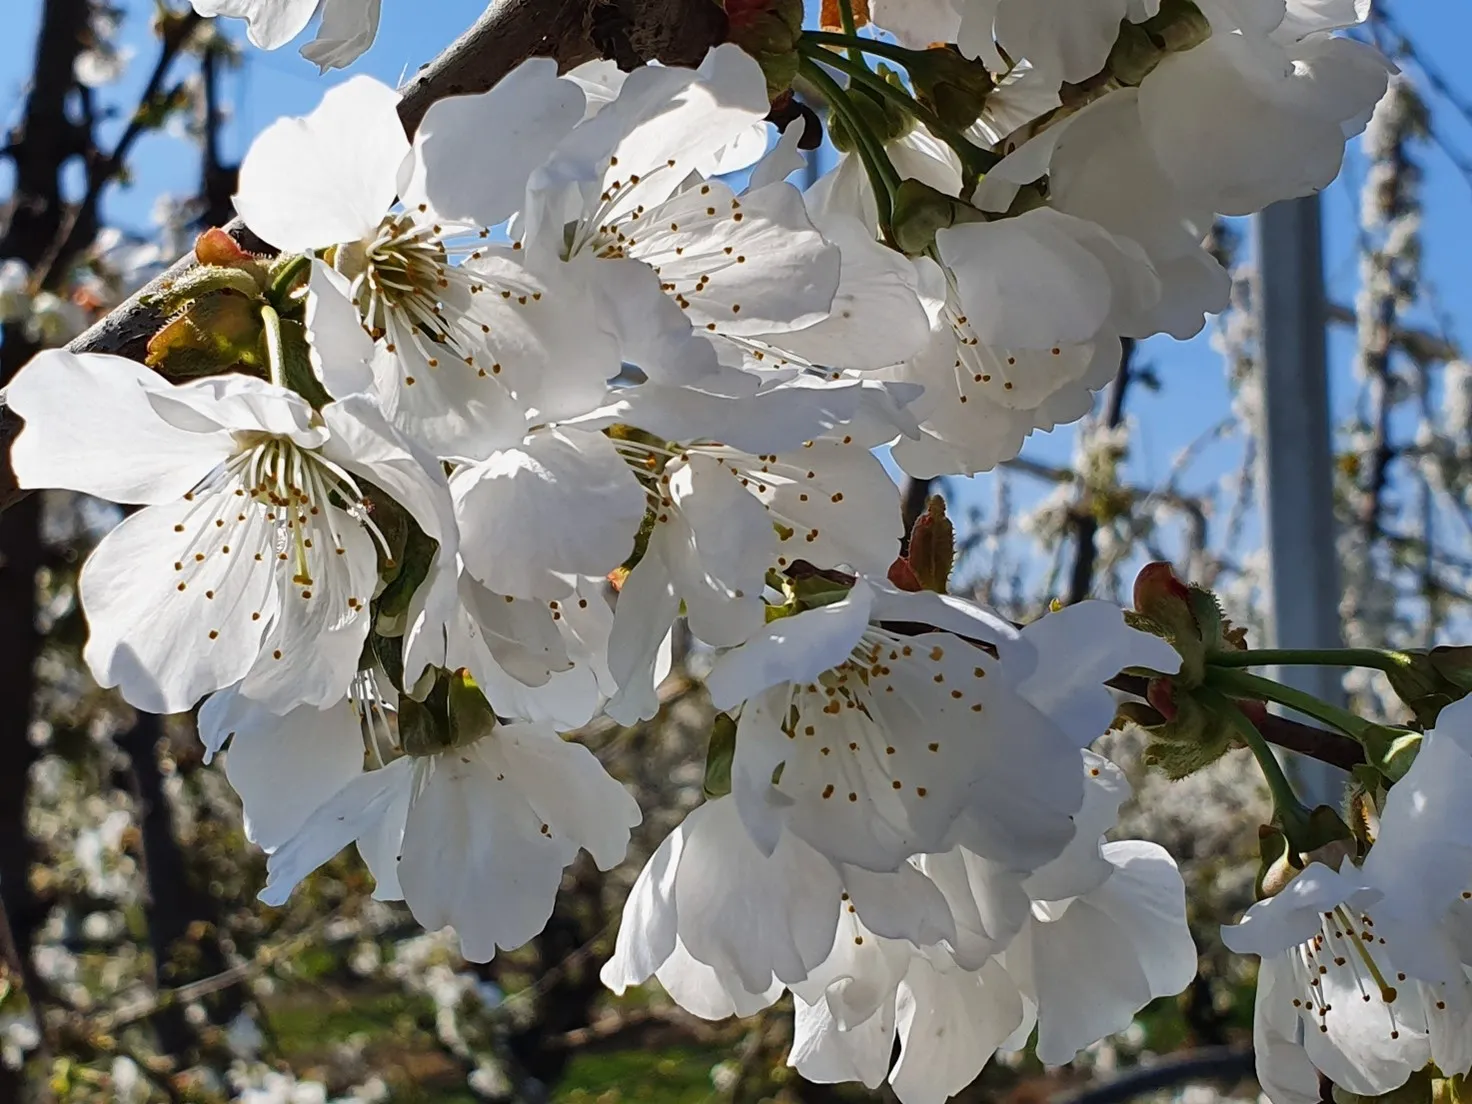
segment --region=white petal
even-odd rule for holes
[[[683,822],[664,839],[641,871],[626,899],[613,954],[600,971],[601,981],[617,995],[622,995],[628,987],[643,984],[674,954],[678,932],[678,921],[675,902],[675,881],[688,834]]]
[[[589,852],[600,870],[608,870],[622,861],[625,855],[630,830],[641,822],[640,808],[621,783],[611,778],[590,750],[581,744],[560,737],[545,726],[518,723],[498,726],[495,736],[508,764],[515,770],[518,788],[555,831]]]
[[[755,190],[769,184],[785,180],[792,174],[806,167],[807,160],[799,145],[806,130],[806,119],[799,117],[789,123],[780,135],[777,142],[754,167],[748,182],[748,188]]]
[[[391,88],[367,76],[357,76],[329,90],[316,110],[306,117],[279,119],[256,137],[241,164],[235,206],[244,221],[263,239],[285,251],[304,251],[368,237],[386,213],[396,194],[398,170],[410,148],[397,114],[398,94]]]
[[[893,873],[878,873],[847,865],[842,868],[843,883],[852,907],[868,930],[880,937],[907,941],[919,946],[931,946],[943,940],[953,943],[957,940],[956,924],[942,891],[931,879],[913,866],[906,863]]]
[[[451,480],[463,541],[462,553],[469,571],[497,593],[527,597],[562,598],[571,591],[565,575],[606,575],[629,556],[646,509],[644,491],[609,439],[597,433],[552,429],[530,435],[520,448],[508,449],[479,464],[462,467]]]
[[[898,590],[886,581],[866,580],[873,593],[872,618],[877,621],[904,622],[928,626],[969,639],[981,640],[1001,647],[1020,638],[1019,632],[1012,623],[989,608],[962,597],[928,591],[910,592]],[[1007,662],[1010,666],[1012,654],[1022,654],[1024,650],[1013,643]]]
[[[942,257],[954,274],[960,305],[974,334],[986,346],[1040,349],[1092,339],[1109,315],[1111,296],[1109,276],[1103,265],[1071,235],[1065,217],[1041,208],[1024,215],[988,223],[967,224],[940,230],[935,238]]]
[[[774,977],[787,984],[800,981],[827,956],[833,944],[842,887],[834,867],[801,841],[785,836],[769,857],[747,838],[734,800],[728,797],[709,802],[689,813],[681,829],[686,839],[674,891],[682,941],[692,956],[725,976],[734,976],[749,992],[762,992],[771,986]]]
[[[318,65],[321,72],[349,65],[371,46],[378,30],[380,11],[380,0],[323,0],[322,17],[317,36],[301,50],[302,56]]]
[[[305,579],[279,571],[277,615],[261,643],[260,657],[242,681],[241,692],[280,713],[301,703],[326,708],[346,696],[356,670],[369,627],[369,605],[377,580],[377,553],[372,539],[360,524],[333,505],[323,505],[323,512],[335,516],[336,533],[341,543],[329,554],[326,546],[331,534],[316,532],[317,554],[314,573]]]
[[[406,784],[396,788],[377,821],[366,825],[357,837],[356,846],[360,856],[375,880],[373,899],[381,901],[402,901],[404,895],[398,880],[398,866],[404,831],[412,795],[412,786]]]
[[[1180,669],[1180,656],[1164,639],[1128,626],[1119,607],[1103,601],[1085,601],[1043,616],[1023,629],[1021,639],[1031,650],[999,645],[1003,663],[1018,692],[1085,747],[1104,734],[1116,714],[1115,700],[1103,683],[1129,667],[1141,667],[1168,674]]]
[[[498,738],[494,735],[474,746],[416,762],[421,778],[408,812],[398,870],[398,881],[415,919],[429,931],[452,925],[460,939],[461,952],[469,961],[489,961],[497,950],[518,947],[537,935],[550,917],[564,868],[578,851],[574,842],[542,831],[545,823],[518,791],[517,781],[506,769],[495,749],[483,745]]]
[[[923,634],[880,650],[866,688],[849,692],[866,710],[805,686],[793,695],[794,712],[783,772],[775,788],[794,802],[787,825],[832,859],[877,871],[894,870],[910,854],[944,851],[955,843],[1018,869],[1030,869],[1058,855],[1074,833],[1071,817],[1082,803],[1082,773],[1070,741],[1008,689],[988,654],[946,634]],[[738,737],[737,759],[744,754]]]
[[[903,255],[879,243],[858,219],[844,215],[831,215],[819,226],[826,238],[841,248],[842,258],[840,277],[828,317],[810,326],[785,333],[771,340],[781,353],[802,358],[811,364],[866,370],[897,364],[918,353],[929,336],[927,317],[916,296],[914,267]]]
[[[846,1030],[840,1029],[826,1001],[822,999],[810,1004],[799,998],[795,1002],[794,1036],[787,1064],[797,1070],[806,1080],[818,1083],[860,1082],[873,1091],[881,1085],[888,1071],[894,1035],[894,1004],[890,1003],[861,1024]]]
[[[320,415],[333,434],[322,450],[325,456],[348,470],[371,480],[373,484],[390,493],[398,504],[406,510],[425,533],[439,544],[441,554],[450,558],[456,553],[458,532],[448,486],[439,464],[391,426],[374,399],[366,395],[352,395],[324,407]]]
[[[1472,883],[1472,834],[1464,818],[1453,814],[1472,779],[1472,758],[1453,735],[1460,717],[1449,709],[1442,711],[1435,729],[1425,734],[1411,768],[1391,790],[1381,813],[1375,844],[1361,870],[1366,880],[1386,893],[1390,902],[1400,899],[1429,916],[1437,916]]]
[[[148,399],[149,392],[171,390],[170,385],[146,367],[126,358],[97,354],[75,355],[60,349],[41,352],[19,371],[4,390],[6,405],[26,422],[10,453],[18,485],[29,488],[65,488],[125,503],[165,503],[190,490],[235,449],[230,434],[213,425],[193,431],[177,428],[162,418]]]
[[[745,1017],[753,1015],[775,1002],[784,990],[781,982],[774,982],[770,988],[759,994],[747,993],[734,978],[724,977],[711,967],[693,958],[682,944],[677,942],[673,952],[654,975],[673,1000],[691,1014],[707,1020],[718,1020],[733,1016]]]
[[[557,78],[557,64],[549,58],[530,58],[515,68],[486,93],[472,96],[455,96],[440,100],[429,109],[415,134],[413,175],[405,190],[405,203],[427,202],[440,217],[495,227],[521,206],[528,177],[582,118],[586,102],[578,83]]]
[[[672,506],[661,510],[649,542],[649,554],[662,556],[685,605],[691,632],[711,646],[731,646],[744,641],[763,626],[765,609],[762,599],[766,569],[773,562],[777,540],[771,522],[760,503],[739,484],[740,475],[701,453],[692,453],[683,461],[670,464],[665,473],[665,492]]]
[[[349,281],[321,261],[313,258],[309,282],[306,309],[306,326],[312,364],[328,393],[339,398],[370,389],[373,385],[374,342],[365,330],[351,299]]]
[[[1075,816],[1075,835],[1061,855],[1027,877],[1024,886],[1029,896],[1035,901],[1059,901],[1090,892],[1110,877],[1114,869],[1101,850],[1101,837],[1115,826],[1119,807],[1130,796],[1130,787],[1122,771],[1111,762],[1090,752],[1084,752],[1085,781],[1083,806]]]
[[[1372,903],[1380,894],[1364,889],[1362,881],[1339,873],[1320,863],[1310,864],[1277,895],[1253,904],[1238,924],[1222,926],[1222,941],[1236,953],[1258,955],[1266,959],[1305,942],[1319,931],[1321,915],[1349,901]]]
[[[346,700],[324,711],[305,706],[279,716],[230,689],[214,694],[199,711],[199,728],[206,747],[217,748],[230,739],[224,773],[242,801],[246,837],[269,853],[294,836],[312,812],[363,771],[363,742],[356,712]]]
[[[130,516],[104,537],[82,568],[78,587],[91,632],[83,654],[95,679],[104,687],[117,686],[127,702],[150,712],[169,713],[187,710],[202,696],[238,682],[249,671],[259,651],[262,635],[276,614],[277,599],[273,583],[274,563],[257,563],[250,557],[256,549],[274,548],[274,532],[253,512],[232,555],[224,554],[210,524],[199,520],[195,503],[180,501],[146,508]],[[224,541],[236,539],[237,529],[227,529]],[[195,533],[203,524],[205,540],[196,542]]]
[[[395,803],[413,784],[413,759],[403,758],[382,769],[359,775],[313,812],[294,836],[272,854],[268,863],[268,881],[259,896],[265,903],[278,907],[282,905],[299,882],[352,841],[377,829]]]
[[[840,249],[824,240],[808,219],[800,191],[783,181],[735,197],[728,185],[713,180],[685,191],[649,213],[633,232],[638,244],[629,246],[629,253],[654,267],[665,290],[677,300],[695,328],[737,335],[764,334],[811,325],[826,317],[839,284]]]
[[[890,1075],[890,1084],[901,1104],[940,1104],[974,1080],[995,1051],[1022,1019],[1022,1001],[1014,985],[994,960],[976,974],[960,971],[938,973],[926,960],[917,958],[901,989],[897,1009],[897,1024],[903,1050]]]
[[[952,0],[872,0],[871,13],[875,24],[892,33],[904,45],[917,49],[924,49],[937,42],[953,42],[961,26],[961,18],[956,5]]]
[[[622,724],[632,724],[655,717],[660,705],[656,687],[661,678],[657,671],[664,646],[679,610],[680,601],[662,557],[656,556],[645,557],[629,574],[619,592],[608,647],[609,670],[619,689],[604,709],[610,717]]]
[[[976,970],[1006,946],[1029,920],[1031,903],[1023,885],[1023,875],[959,847],[945,853],[928,855],[920,860],[923,871],[943,893],[957,929],[957,937],[952,943],[952,957],[961,969]]]
[[[310,21],[317,7],[317,0],[192,0],[194,8],[200,15],[241,17],[247,19],[249,40],[256,46],[269,50],[278,48],[297,36]]]
[[[1186,923],[1185,885],[1174,860],[1161,846],[1147,841],[1123,840],[1102,843],[1101,854],[1113,869],[1108,881],[1083,897],[1127,933],[1138,954],[1154,996],[1173,995],[1183,989],[1195,975],[1197,954]]]
[[[1253,1042],[1257,1077],[1265,1094],[1273,1104],[1316,1104],[1321,1098],[1318,1072],[1304,1051],[1301,1041],[1303,1029],[1297,1012],[1289,1003],[1293,996],[1294,983],[1283,961],[1277,957],[1263,960],[1258,977],[1254,1011]]]
[[[671,194],[697,165],[763,119],[769,110],[765,79],[755,61],[733,44],[714,47],[698,70],[649,66],[637,69],[626,78],[616,99],[571,133],[554,159],[554,174],[574,177],[591,169],[602,176],[592,193],[613,189],[620,198],[608,208],[606,219],[641,205],[651,208]],[[640,176],[638,184],[630,181],[630,173]]]
[[[1081,7],[1068,0],[1051,3],[1011,1],[998,4],[995,22],[995,38],[1011,57],[1026,57],[1033,65],[1059,82],[1078,83],[1096,75],[1102,69],[1120,30],[1120,23],[1126,12],[1125,0],[1091,3]]]
[[[868,625],[872,591],[868,584],[861,581],[840,601],[773,621],[763,632],[719,658],[705,681],[717,709],[728,709],[774,685],[785,682],[807,683],[846,659]]]
[[[676,301],[662,291],[660,277],[645,263],[630,259],[601,260],[579,255],[566,267],[571,270],[569,278],[581,281],[587,295],[597,304],[599,324],[618,336],[622,360],[638,366],[647,377],[663,383],[701,382],[720,371],[716,350],[700,331],[698,335]]]
[[[820,438],[793,452],[753,457],[721,452],[729,468],[740,474],[743,484],[766,506],[778,533],[777,566],[783,568],[800,559],[820,568],[845,568],[860,574],[882,577],[898,554],[903,529],[898,488],[875,456],[850,435]]]

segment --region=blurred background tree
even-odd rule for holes
[[[682,1012],[652,987],[615,1001],[598,982],[628,887],[646,856],[699,796],[711,711],[698,686],[702,655],[681,655],[656,722],[630,729],[600,724],[581,737],[638,798],[646,817],[625,866],[605,877],[583,860],[570,869],[550,925],[533,943],[483,966],[460,961],[452,937],[420,931],[402,904],[373,901],[368,872],[345,852],[279,911],[256,902],[265,862],[245,840],[238,805],[218,765],[206,766],[191,716],[141,716],[92,684],[78,655],[86,632],[76,599],[76,570],[118,510],[79,496],[55,493],[19,499],[0,521],[0,1101],[525,1101],[864,1101],[883,1095],[803,1083],[784,1066],[792,1019],[785,1001],[749,1022],[704,1023]],[[1407,5],[1384,2],[1364,30],[1403,67],[1324,207],[1332,265],[1324,321],[1330,333],[1338,548],[1318,550],[1340,570],[1342,630],[1348,644],[1417,646],[1467,637],[1472,616],[1472,371],[1457,346],[1453,289],[1472,286],[1455,234],[1466,231],[1472,104],[1421,43],[1443,24],[1472,32],[1469,15],[1442,0],[1416,7],[1414,26],[1397,22]],[[62,344],[189,248],[194,233],[231,217],[232,157],[277,112],[309,108],[322,90],[302,61],[243,50],[236,33],[161,0],[14,0],[0,70],[8,126],[0,164],[0,381],[40,349]],[[1271,579],[1259,502],[1264,405],[1259,272],[1239,220],[1214,227],[1216,251],[1235,276],[1233,305],[1198,342],[1132,347],[1090,419],[1032,441],[1017,460],[986,476],[904,488],[912,516],[940,492],[963,528],[956,585],[1020,620],[1090,595],[1123,600],[1140,564],[1159,558],[1226,597],[1230,615],[1261,640]],[[1110,734],[1103,749],[1130,770],[1137,792],[1119,832],[1164,843],[1186,872],[1202,971],[1187,993],[1147,1008],[1132,1027],[1063,1070],[1045,1071],[1027,1054],[993,1064],[961,1099],[1109,1104],[1138,1097],[1251,1098],[1251,976],[1218,945],[1216,927],[1251,902],[1256,825],[1268,812],[1255,769],[1234,755],[1178,784],[1143,773],[1138,733]],[[472,0],[446,4],[426,33],[422,13],[390,0],[379,44],[359,66],[397,80],[428,32],[448,40],[477,10]],[[1372,677],[1346,687],[1371,714],[1396,708]],[[1433,223],[1449,249],[1427,248],[1427,194],[1439,204]]]

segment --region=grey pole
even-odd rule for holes
[[[1326,313],[1319,197],[1312,196],[1272,205],[1256,217],[1256,252],[1259,266],[1263,404],[1260,482],[1271,578],[1270,646],[1289,648],[1342,647],[1339,605],[1341,591],[1333,507],[1333,460],[1327,374]],[[1305,800],[1338,806],[1344,774],[1334,767],[1304,758],[1291,764]],[[1279,668],[1278,680],[1333,704],[1344,705],[1343,670],[1318,667]]]

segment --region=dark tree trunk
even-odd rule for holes
[[[42,561],[39,499],[31,498],[0,515],[0,664],[0,893],[22,977],[34,1003],[41,997],[30,957],[36,931],[44,918],[44,908],[31,891],[30,870],[35,848],[25,826],[29,774],[37,754],[28,737],[35,686],[35,664],[42,644],[36,621],[36,576]],[[89,0],[48,0],[44,8],[30,87],[21,121],[10,136],[8,155],[14,168],[14,189],[6,206],[0,242],[0,260],[15,259],[37,266],[57,239],[65,217],[60,175],[65,162],[87,148],[67,114],[67,101],[74,84],[74,63],[88,29]],[[36,351],[19,324],[0,329],[0,382],[7,382]],[[22,1078],[0,1065],[0,1100],[19,1100],[23,1089]]]

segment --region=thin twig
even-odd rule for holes
[[[72,208],[61,233],[33,272],[30,282],[34,290],[50,287],[54,278],[79,244],[79,239],[95,225],[98,205],[103,191],[120,173],[135,142],[149,127],[148,121],[169,69],[191,34],[202,21],[202,17],[192,10],[166,25],[158,58],[126,127],[110,154],[89,167],[86,191],[79,203]]]

